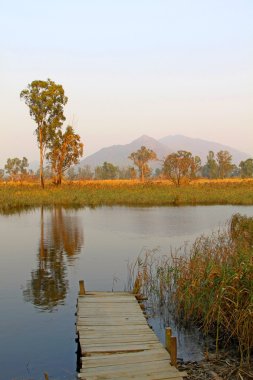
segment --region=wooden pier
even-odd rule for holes
[[[78,298],[77,311],[77,331],[81,355],[81,369],[78,375],[81,380],[105,380],[114,379],[123,380],[127,379],[150,380],[183,380],[183,376],[188,376],[185,372],[179,372],[176,367],[172,366],[169,354],[148,325],[145,317],[135,295],[125,292],[85,292],[83,282],[80,282],[80,293]]]

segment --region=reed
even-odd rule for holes
[[[177,187],[173,185],[168,181],[151,181],[143,182],[132,180],[112,180],[108,181],[91,181],[65,182],[60,188],[48,183],[43,191],[37,183],[0,183],[0,213],[6,210],[40,206],[45,205],[49,206],[56,205],[80,207],[90,206],[94,207],[103,205],[150,206],[163,206],[170,205],[174,206],[187,205],[213,205],[218,204],[253,205],[253,180],[240,180],[206,181],[198,180],[186,186]]]
[[[217,353],[220,345],[236,344],[240,353],[241,363],[249,366],[253,347],[253,218],[249,218],[236,214],[232,218],[227,229],[211,235],[198,238],[188,252],[178,252],[165,257],[160,257],[155,250],[147,252],[130,268],[129,273],[137,275],[139,284],[144,294],[157,303],[164,304],[171,309],[179,322],[184,324],[193,323],[201,327],[206,334],[215,335]]]

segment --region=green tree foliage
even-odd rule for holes
[[[113,165],[112,163],[104,162],[102,166],[97,166],[95,169],[95,178],[98,179],[114,179],[118,178],[119,170],[119,168],[118,167]]]
[[[253,177],[253,159],[251,158],[248,159],[244,161],[241,161],[239,165],[240,169],[240,173],[242,178],[248,178]]]
[[[136,178],[136,173],[134,168],[129,166],[130,167],[125,167],[119,168],[118,174],[118,178],[121,179],[127,179]]]
[[[59,185],[62,181],[62,177],[64,172],[70,168],[73,164],[77,164],[79,162],[79,158],[83,155],[83,143],[81,143],[79,135],[74,133],[73,127],[68,126],[63,134],[62,130],[58,130],[54,135],[49,144],[50,150],[46,157],[50,161],[52,170],[55,178],[55,184]]]
[[[41,186],[44,188],[43,166],[46,150],[51,142],[56,132],[62,125],[65,119],[63,111],[63,107],[67,102],[68,98],[65,96],[63,87],[48,79],[47,81],[37,80],[30,83],[20,94],[20,98],[24,100],[29,109],[30,115],[37,125],[36,132],[37,139],[40,152],[40,178]]]
[[[216,155],[218,167],[218,174],[219,178],[224,178],[229,177],[233,169],[232,159],[232,155],[227,151],[220,150]]]
[[[130,178],[132,179],[136,179],[137,177],[137,173],[135,168],[133,167],[129,167],[130,174]]]
[[[203,166],[202,170],[202,174],[204,177],[213,178],[217,178],[218,176],[218,165],[216,161],[214,152],[210,150],[207,156],[207,161],[205,165]]]
[[[8,158],[5,166],[5,170],[6,172],[9,176],[11,180],[22,180],[27,174],[28,176],[28,169],[29,165],[28,161],[26,157],[24,157],[21,159],[20,159],[16,157],[14,158]]]
[[[162,177],[162,169],[158,168],[155,169],[154,177],[157,178],[157,179]]]
[[[183,183],[187,183],[191,180],[195,178],[201,166],[201,159],[197,156],[193,157],[191,153],[187,151],[180,150],[175,153],[169,154],[165,159],[163,165],[163,171],[164,175],[172,181],[175,185],[179,186]]]
[[[94,173],[89,165],[85,165],[83,166],[78,168],[78,171],[77,178],[81,180],[90,180],[94,177]]]
[[[67,170],[66,175],[67,179],[71,180],[75,180],[77,178],[77,174],[75,168],[76,167],[71,166],[73,167],[71,167]]]
[[[230,177],[235,177],[233,178],[240,177],[240,172],[241,174],[240,168],[234,164],[232,164],[231,170],[229,176]]]
[[[4,176],[4,169],[0,169],[0,180],[3,180]]]
[[[151,173],[151,170],[148,164],[148,162],[153,160],[157,160],[157,156],[155,152],[153,150],[149,149],[144,146],[142,146],[138,151],[131,153],[131,154],[128,158],[132,160],[134,164],[135,165],[136,165],[139,171],[139,177],[143,182],[145,177],[149,177]]]

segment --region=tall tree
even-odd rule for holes
[[[156,154],[153,150],[149,149],[144,146],[141,146],[141,148],[135,152],[131,153],[131,155],[127,158],[131,159],[138,168],[139,172],[139,176],[142,182],[143,180],[144,182],[144,178],[150,175],[151,170],[148,164],[149,161],[153,160],[157,160],[157,156]]]
[[[253,177],[253,159],[251,158],[248,159],[240,162],[239,166],[241,170],[241,176],[242,178],[246,178]]]
[[[129,167],[120,167],[118,171],[118,178],[123,179],[128,179],[135,178],[136,174],[135,172],[135,177],[133,171],[134,171],[136,170],[132,167],[128,166]]]
[[[23,157],[22,160],[16,157],[14,158],[8,158],[5,166],[5,170],[6,172],[9,176],[11,180],[15,180],[20,179],[21,181],[23,177],[28,174],[28,169],[29,165],[28,161],[26,157]]]
[[[24,100],[29,109],[30,115],[37,125],[36,132],[37,139],[40,152],[40,179],[41,185],[44,189],[44,184],[43,165],[47,147],[52,140],[56,132],[62,125],[65,119],[63,108],[68,99],[64,94],[64,90],[62,86],[49,79],[47,81],[37,80],[30,83],[20,94],[20,98]]]
[[[77,178],[83,180],[81,179],[86,180],[91,180],[94,176],[94,172],[93,172],[91,167],[89,165],[85,165],[83,166],[78,168],[78,171]]]
[[[218,176],[218,165],[216,161],[214,152],[210,150],[207,156],[207,160],[206,163],[203,167],[203,174],[205,177],[212,178],[217,178]]]
[[[95,178],[98,179],[114,179],[118,178],[119,173],[119,169],[118,167],[113,165],[112,163],[104,162],[102,166],[97,166],[95,169]]]
[[[193,157],[191,153],[187,151],[180,150],[175,153],[169,154],[165,159],[163,165],[163,171],[164,175],[170,179],[175,185],[180,186],[183,182],[186,183],[196,177],[197,173],[200,169],[201,165],[201,159],[197,156]]]
[[[55,178],[55,184],[59,185],[62,181],[62,177],[64,172],[69,169],[71,165],[79,163],[79,159],[83,154],[83,144],[80,140],[80,135],[76,134],[71,126],[68,126],[63,134],[61,130],[59,130],[55,133],[49,144],[50,151],[47,155],[47,159],[50,161],[52,170],[54,174]]]
[[[216,157],[217,157],[218,171],[219,178],[223,178],[222,179],[229,176],[233,169],[232,158],[232,156],[228,151],[224,150],[226,151],[220,150],[222,151],[217,152]]]

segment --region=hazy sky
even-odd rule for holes
[[[253,155],[253,21],[253,0],[247,0],[58,0],[0,0],[0,49],[1,103],[0,166],[4,166],[7,157],[26,156],[30,161],[38,159],[38,150],[34,133],[35,126],[30,118],[27,106],[19,98],[20,91],[35,79],[45,80],[49,78],[63,85],[69,100],[65,113],[68,123],[72,123],[85,144],[85,156],[105,146],[130,142],[144,133],[158,139],[170,134],[183,134],[190,137],[197,137],[230,145]]]

